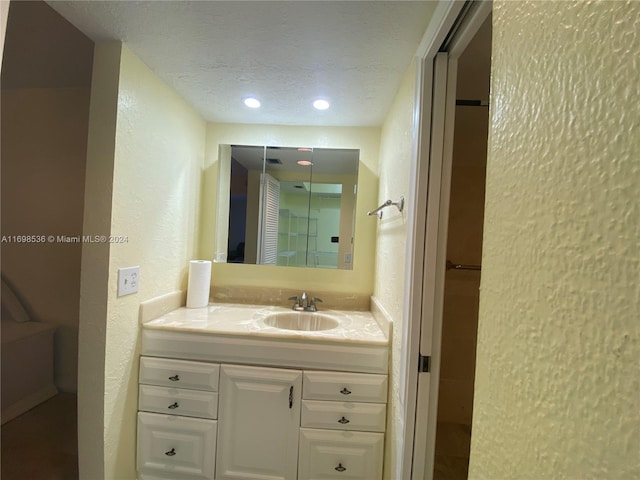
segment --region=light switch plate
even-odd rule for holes
[[[131,294],[138,292],[139,288],[139,266],[123,268],[118,269],[118,291],[117,296],[119,297]]]

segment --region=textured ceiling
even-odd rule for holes
[[[215,1],[48,1],[50,5],[94,41],[121,40],[161,78],[177,91],[209,121],[239,123],[357,126],[377,126],[382,124],[404,73],[417,49],[437,2],[411,1],[291,1],[280,2]],[[315,98],[326,98],[332,105],[328,111],[316,111],[311,104]],[[241,103],[246,96],[256,96],[262,103],[260,110],[252,110]]]

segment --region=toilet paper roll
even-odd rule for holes
[[[189,262],[189,271],[186,308],[199,308],[206,307],[209,302],[211,274],[211,261],[199,260],[194,260]]]

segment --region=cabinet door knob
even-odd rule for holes
[[[351,422],[343,416],[342,417],[342,418],[338,420],[338,423],[345,424],[347,424]]]
[[[291,409],[293,406],[293,393],[294,387],[292,386],[290,387],[289,396],[289,408]]]
[[[175,448],[173,448],[169,451],[165,452],[165,455],[170,456],[172,456],[176,455]]]
[[[175,409],[179,407],[179,406],[177,402],[175,402],[167,407],[170,409]]]
[[[340,393],[344,395],[350,395],[352,392],[345,387],[341,390],[340,389]]]
[[[171,381],[179,381],[180,379],[178,374],[175,375],[168,378]]]
[[[343,472],[347,470],[340,462],[339,464],[336,468],[335,466],[335,470],[339,472]]]

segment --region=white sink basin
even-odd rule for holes
[[[303,331],[317,331],[330,330],[339,326],[339,322],[336,318],[315,312],[300,312],[292,311],[290,312],[282,312],[271,314],[264,319],[264,323],[269,326],[281,329]]]

